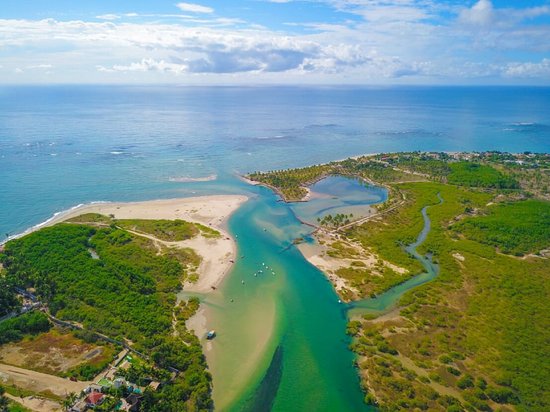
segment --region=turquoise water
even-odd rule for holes
[[[232,272],[217,293],[206,298],[208,310],[208,328],[216,329],[218,336],[212,343],[212,352],[207,355],[212,360],[216,406],[223,410],[268,410],[271,404],[274,411],[306,410],[328,411],[343,410],[367,410],[363,402],[356,371],[352,368],[353,354],[347,349],[350,342],[345,334],[346,316],[331,285],[322,274],[305,260],[295,247],[288,248],[294,238],[305,235],[310,229],[299,222],[288,205],[280,202],[270,190],[258,186],[258,194],[234,214],[229,223],[229,229],[237,236],[240,256]],[[256,365],[251,376],[241,376],[234,372],[244,368],[252,356]],[[263,343],[263,337],[268,337],[268,343]],[[265,318],[270,320],[266,326]],[[254,276],[259,270],[263,272]]]
[[[222,286],[205,300],[209,324],[219,332],[208,355],[214,378],[214,397],[219,410],[314,410],[343,411],[364,409],[345,330],[346,310],[323,275],[305,261],[292,244],[293,239],[306,235],[312,229],[299,223],[296,214],[311,220],[328,213],[363,212],[364,205],[385,199],[384,189],[363,188],[359,183],[335,178],[315,185],[316,196],[311,204],[284,205],[268,189],[248,186],[238,179],[237,173],[309,165],[371,152],[415,150],[465,150],[550,151],[550,88],[266,88],[67,86],[0,88],[0,234],[15,234],[75,205],[95,201],[125,201],[216,194],[246,194],[252,198],[229,221],[229,230],[238,237],[239,259]],[[386,297],[359,305],[390,302],[413,283],[406,283],[389,292]],[[208,182],[180,183],[180,178],[200,178],[214,175],[218,178]],[[274,271],[254,276],[264,263]],[[424,282],[424,274],[408,282]]]
[[[317,224],[317,218],[322,218],[327,215],[346,214],[353,214],[354,219],[367,215],[369,211],[368,205],[384,202],[387,198],[387,191],[385,188],[368,185],[357,179],[351,179],[340,176],[330,176],[310,186],[311,198],[308,202],[300,202],[292,203],[291,207],[302,220],[313,224]]]

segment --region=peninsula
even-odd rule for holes
[[[60,214],[46,223],[5,244],[0,255],[2,265],[0,311],[0,367],[7,396],[34,410],[58,410],[63,406],[77,410],[92,406],[98,410],[114,410],[132,404],[144,410],[205,410],[211,408],[211,380],[198,337],[186,327],[186,322],[198,309],[199,299],[176,300],[176,293],[181,290],[205,293],[215,289],[234,262],[236,245],[224,228],[227,219],[247,198],[243,196],[209,196],[128,203],[101,203],[82,206]]]
[[[548,358],[549,291],[550,277],[550,154],[514,154],[495,152],[473,153],[435,153],[412,152],[370,155],[298,169],[251,173],[246,178],[273,188],[288,202],[305,200],[310,184],[331,175],[345,176],[388,188],[388,201],[374,206],[374,212],[365,216],[321,216],[314,234],[316,243],[298,245],[304,256],[325,273],[343,302],[350,302],[348,332],[353,338],[350,348],[355,352],[366,402],[386,410],[546,410],[550,405],[550,397],[544,383],[550,380],[548,369],[538,367]],[[383,299],[383,310],[360,309],[376,298]],[[418,281],[429,266],[438,274],[430,281]]]

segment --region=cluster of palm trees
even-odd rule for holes
[[[343,225],[348,225],[353,217],[352,213],[348,214],[337,214],[333,216],[332,214],[327,215],[322,218],[317,218],[317,222],[322,226],[334,228],[337,228]]]

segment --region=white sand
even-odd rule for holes
[[[336,239],[333,235],[321,232],[317,232],[315,235],[317,241],[313,244],[300,243],[297,247],[306,260],[323,272],[337,292],[347,289],[359,297],[359,293],[357,289],[349,284],[348,280],[341,277],[336,274],[339,269],[351,267],[354,262],[360,262],[364,264],[363,268],[370,271],[372,276],[381,276],[376,266],[381,264],[389,268],[402,275],[409,272],[405,269],[382,259],[369,249],[365,249],[358,244],[348,240]],[[336,241],[343,243],[349,248],[354,249],[357,255],[352,258],[338,258],[332,257],[327,254],[330,248],[329,245]]]
[[[151,236],[145,236],[171,247],[190,247],[203,259],[198,269],[199,279],[195,284],[186,283],[184,290],[198,292],[207,292],[218,285],[231,267],[236,255],[236,243],[223,227],[232,213],[249,198],[245,196],[233,195],[220,195],[216,196],[208,196],[123,203],[101,203],[84,205],[60,214],[35,230],[46,226],[50,226],[80,215],[88,213],[97,213],[105,215],[113,215],[117,219],[165,219],[169,220],[180,219],[205,225],[220,231],[223,236],[219,239],[209,239],[199,235],[192,239],[180,242],[166,242],[156,239]]]

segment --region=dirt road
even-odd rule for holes
[[[93,382],[74,382],[68,379],[65,379],[54,376],[0,363],[0,383],[5,384],[11,384],[24,389],[37,393],[48,391],[58,396],[63,397],[67,396],[71,392],[79,393]]]

